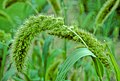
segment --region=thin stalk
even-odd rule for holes
[[[88,47],[84,40],[74,31],[72,29],[67,27],[67,29],[74,33],[78,38],[82,41],[86,48],[88,48]]]
[[[61,7],[63,7],[63,11],[62,15],[64,16],[64,21],[67,26],[67,9],[63,0],[61,0]],[[64,50],[65,52],[63,56],[64,56],[64,59],[66,59],[67,55],[67,41],[68,40],[64,39]]]

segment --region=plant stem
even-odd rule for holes
[[[82,41],[86,48],[88,48],[88,47],[84,40],[74,31],[70,28],[66,28],[75,34],[77,37],[78,35],[78,38]]]
[[[63,0],[61,0],[61,7],[63,7],[63,13],[62,13],[64,17],[64,21],[67,26],[67,9]],[[64,39],[64,50],[65,52],[63,56],[64,56],[64,59],[66,59],[67,55],[67,41],[68,40]]]

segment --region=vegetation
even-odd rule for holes
[[[119,51],[120,45],[119,47],[120,27],[120,17],[119,12],[120,0],[0,0],[0,11],[0,80],[3,81],[120,81],[120,60]]]

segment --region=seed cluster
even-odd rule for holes
[[[120,1],[120,0],[107,0],[106,2],[101,9],[98,14],[96,18],[95,25],[99,26],[103,24],[108,17],[117,7]]]
[[[109,68],[110,67],[107,56],[106,55],[104,51],[105,51],[104,45],[99,41],[91,34],[86,31],[82,30],[83,29],[78,29],[72,26],[71,30],[77,33],[83,40],[86,44],[89,50],[93,52],[99,60],[103,63],[105,67]],[[77,36],[72,32],[67,29],[70,27],[64,26],[62,27],[64,28],[57,29],[57,28],[49,32],[49,34],[54,35],[55,35],[62,38],[66,38],[70,40],[77,41],[75,42],[80,42],[84,44],[80,39],[78,36]]]
[[[33,16],[28,19],[18,30],[14,39],[12,46],[12,56],[13,60],[15,63],[15,65],[18,71],[22,72],[23,67],[25,66],[25,62],[27,58],[26,57],[30,48],[30,46],[32,42],[32,41],[36,35],[37,35],[42,31],[49,30],[55,28],[55,27],[59,28],[64,25],[63,19],[59,18],[55,18],[51,16],[46,16],[41,15],[37,16]]]
[[[14,41],[12,45],[12,57],[16,67],[18,71],[18,72],[22,72],[26,62],[25,62],[27,58],[28,52],[33,39],[39,34],[40,34],[41,31],[46,31],[47,29],[49,34],[57,36],[62,38],[66,38],[70,40],[72,40],[83,43],[84,44],[83,42],[84,41],[85,42],[88,47],[88,49],[92,51],[100,60],[105,66],[106,67],[110,66],[109,65],[108,59],[104,53],[104,48],[102,44],[97,40],[95,39],[93,35],[83,30],[79,29],[77,29],[77,28],[73,26],[69,26],[69,27],[64,25],[64,22],[62,18],[56,18],[52,16],[49,16],[40,15],[36,16],[33,16],[28,19],[18,30],[14,39]],[[80,40],[81,39],[72,32],[73,31],[77,33],[83,40],[83,41]],[[72,30],[71,32],[68,28],[69,28]]]

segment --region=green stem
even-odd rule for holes
[[[67,25],[68,21],[67,23],[67,7],[66,9],[65,4],[63,0],[61,0],[61,7],[64,8],[63,11],[64,13],[61,14],[63,15],[65,24]],[[65,52],[63,56],[64,56],[64,59],[66,59],[67,55],[67,41],[68,40],[64,39],[64,50]]]
[[[74,33],[78,38],[82,41],[86,48],[88,48],[87,44],[85,42],[80,36],[81,35],[79,35],[74,31],[70,28],[67,27],[67,29]]]

